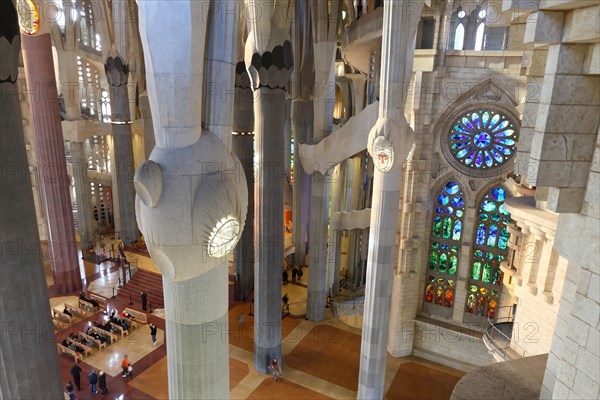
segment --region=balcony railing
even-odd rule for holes
[[[498,308],[498,317],[495,322],[492,318],[488,317],[488,325],[485,330],[483,339],[487,348],[497,361],[502,361],[514,359],[521,357],[514,350],[510,348],[512,337],[514,318],[514,309],[512,305]]]

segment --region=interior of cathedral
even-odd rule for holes
[[[0,399],[453,399],[600,399],[600,0],[4,0],[0,2]]]

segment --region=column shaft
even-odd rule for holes
[[[260,87],[254,91],[255,149],[257,156],[257,175],[255,179],[255,228],[258,253],[255,264],[254,300],[255,304],[255,368],[261,372],[266,372],[267,366],[275,358],[281,360],[281,312],[283,252],[283,194],[284,186],[283,133],[285,122],[285,91],[277,88]]]
[[[1,2],[0,9],[1,40],[8,43],[0,48],[0,101],[0,158],[4,166],[0,184],[0,232],[2,251],[0,262],[0,320],[3,326],[0,344],[0,399],[57,399],[63,397],[63,393],[54,332],[49,311],[50,307],[41,251],[30,175],[22,124],[19,95],[17,86],[18,60],[20,44],[17,14],[12,2]]]
[[[94,234],[92,212],[89,190],[89,182],[87,178],[87,162],[82,142],[71,142],[71,162],[73,169],[73,176],[75,185],[78,219],[80,238],[80,245],[82,250],[89,249],[89,244],[94,242]]]
[[[80,290],[82,286],[77,254],[75,233],[64,149],[64,143],[58,105],[58,99],[51,46],[51,38],[48,33],[38,36],[23,36],[22,45],[29,102],[31,109],[39,185],[41,190],[47,231],[50,260],[54,279],[54,287],[57,292],[64,294]]]

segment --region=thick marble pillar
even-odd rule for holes
[[[36,218],[36,214],[23,130],[17,81],[20,46],[19,30],[16,11],[11,1],[0,2],[0,41],[4,42],[0,49],[0,154],[2,162],[2,173],[0,177],[0,233],[2,253],[0,260],[0,320],[2,324],[2,338],[0,342],[0,399],[57,399],[63,397],[63,393],[53,325],[49,311],[50,307]]]
[[[112,199],[118,202],[118,213],[120,221],[120,236],[124,243],[128,244],[136,242],[139,238],[139,233],[135,217],[135,190],[133,184],[133,178],[135,171],[131,125],[130,104],[128,85],[129,71],[127,60],[128,53],[127,24],[128,6],[126,1],[120,0],[113,5],[113,18],[115,29],[115,44],[111,50],[105,64],[105,71],[109,87],[111,110],[112,132],[114,147],[114,174],[117,196]]]
[[[291,44],[286,34],[274,26],[269,26],[271,37],[269,43],[257,43],[260,39],[260,26],[258,32],[251,31],[246,45],[245,60],[254,92],[255,148],[257,161],[255,183],[255,231],[257,246],[254,289],[255,321],[254,366],[259,372],[267,372],[267,367],[274,358],[281,360],[281,311],[283,258],[284,188],[285,183],[284,170],[284,131],[286,120],[286,88],[293,65]],[[261,44],[267,47],[260,49]]]
[[[402,164],[407,157],[414,142],[414,135],[404,116],[406,83],[412,74],[412,55],[417,25],[420,18],[423,1],[418,0],[410,3],[408,8],[404,3],[392,1],[387,3],[384,9],[384,22],[382,34],[381,92],[379,115],[378,121],[369,134],[368,149],[375,166],[370,226],[369,251],[367,262],[367,276],[361,345],[361,355],[357,399],[381,399],[385,396],[384,390],[389,323],[396,244],[398,209],[402,177]]]
[[[205,43],[228,43],[219,32],[235,32],[235,14],[226,14],[233,7],[230,0],[217,12],[206,14],[205,4],[192,0],[170,1],[139,2],[140,34],[145,52],[148,92],[156,137],[156,145],[149,159],[141,164],[135,176],[137,218],[151,255],[163,275],[167,345],[169,349],[167,356],[169,388],[169,397],[176,399],[229,398],[228,315],[228,254],[238,243],[247,208],[246,179],[235,172],[239,162],[215,133],[202,128],[203,122],[212,129],[231,127],[229,106],[224,104],[218,121],[206,111],[206,121],[201,120],[204,107],[215,107],[215,98],[205,99],[203,94],[204,66],[212,61],[232,65],[232,59],[214,59],[216,50],[209,48],[205,54]],[[232,68],[221,68],[220,79],[226,92],[234,93]]]
[[[22,35],[22,47],[29,102],[31,110],[39,185],[42,193],[42,201],[48,237],[49,254],[54,280],[54,288],[56,292],[64,294],[79,291],[82,287],[77,248],[64,149],[64,143],[60,118],[50,34],[44,33],[33,36]]]
[[[71,156],[71,163],[73,170],[73,174],[76,196],[78,224],[79,224],[80,246],[82,250],[87,250],[90,243],[93,243],[95,237],[94,232],[93,220],[90,195],[89,192],[89,183],[87,175],[87,159],[85,153],[84,147],[82,142],[70,142]]]
[[[241,239],[236,248],[234,259],[234,269],[239,278],[238,293],[238,298],[244,300],[248,292],[253,289],[254,281],[255,248],[254,239],[254,122],[253,95],[248,74],[243,61],[236,64],[235,95],[232,131],[235,133],[232,143],[234,152],[240,160],[246,178],[248,191],[248,206],[246,220]]]

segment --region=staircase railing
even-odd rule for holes
[[[507,352],[510,348],[512,337],[512,328],[510,336],[499,329],[499,326],[505,326],[510,324],[511,328],[514,321],[514,314],[515,310],[513,306],[505,306],[497,308],[498,318],[494,321],[488,314],[488,325],[485,331],[486,339],[502,354],[502,358],[506,360],[507,358]],[[506,311],[508,309],[508,313],[504,313],[504,317],[502,311]]]

